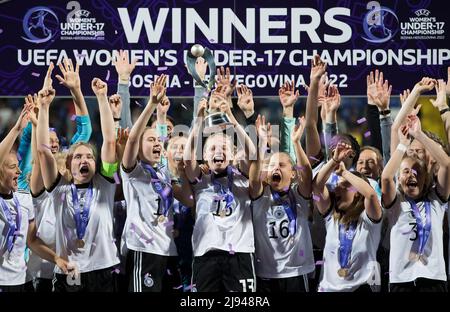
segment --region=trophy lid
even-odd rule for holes
[[[217,132],[221,132],[226,129],[233,126],[233,123],[231,122],[226,114],[222,112],[215,112],[217,113],[212,113],[205,118],[204,125],[204,133],[209,134]]]

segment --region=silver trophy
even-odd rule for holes
[[[216,67],[213,54],[209,49],[204,47],[199,44],[195,44],[187,54],[187,66],[190,73],[196,82],[200,85],[207,89],[207,93],[210,92],[215,83],[215,79]],[[204,133],[212,133],[222,131],[229,127],[233,125],[226,114],[222,112],[214,110],[208,110],[208,115],[205,119],[204,123]],[[209,68],[210,76],[209,80],[206,85],[204,80],[203,82],[196,70],[195,65],[198,57],[203,57],[207,63]]]

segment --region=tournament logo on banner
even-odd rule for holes
[[[234,80],[253,89],[254,96],[273,96],[281,85],[293,79],[297,87],[309,83],[310,61],[316,53],[328,64],[329,79],[338,86],[342,95],[366,95],[365,76],[375,68],[389,73],[393,82],[393,94],[410,87],[424,76],[443,77],[450,62],[450,46],[446,37],[448,15],[437,0],[415,2],[407,1],[366,1],[358,0],[345,2],[317,0],[292,1],[282,0],[275,3],[271,0],[226,2],[213,0],[185,0],[126,2],[101,0],[83,1],[43,1],[29,0],[24,7],[9,1],[0,3],[0,36],[2,57],[0,61],[0,96],[21,96],[41,89],[40,75],[45,72],[50,62],[58,63],[68,56],[80,64],[83,90],[90,90],[89,82],[95,76],[116,84],[112,60],[120,49],[126,50],[137,62],[130,81],[130,93],[135,96],[146,96],[153,76],[167,73],[171,96],[193,96],[194,81],[185,69],[187,51],[196,43],[211,49],[217,66],[227,66],[232,69]],[[68,89],[57,86],[57,96],[69,96]]]

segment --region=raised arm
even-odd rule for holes
[[[382,198],[382,202],[385,207],[390,206],[394,200],[396,195],[396,187],[394,179],[396,173],[400,166],[403,157],[411,141],[407,138],[408,132],[408,125],[404,125],[398,129],[398,136],[400,143],[393,152],[391,150],[391,156],[388,162],[384,168],[382,174],[381,178]]]
[[[174,195],[175,198],[183,204],[183,205],[192,209],[195,209],[195,202],[193,197],[194,195],[192,191],[191,184],[186,182],[187,177],[185,173],[184,163],[180,162],[178,166],[178,172],[179,176],[183,181],[181,184],[172,182],[172,186]]]
[[[268,136],[270,125],[270,123],[266,124],[264,116],[258,115],[255,124],[259,141],[257,159],[250,160],[249,175],[249,194],[251,199],[256,199],[262,194],[263,190],[263,184],[261,178],[262,164],[264,160],[267,148]]]
[[[202,137],[202,126],[205,112],[207,108],[207,99],[202,99],[199,104],[198,109],[197,116],[194,120],[193,126],[189,134],[186,145],[184,150],[183,161],[185,165],[185,170],[187,178],[190,182],[194,182],[195,180],[201,173],[200,168],[197,162],[197,150],[199,146],[198,141],[202,142],[201,141]]]
[[[99,107],[101,128],[103,140],[101,151],[101,160],[106,163],[113,164],[117,162],[116,155],[116,139],[114,122],[111,110],[108,102],[107,95],[107,84],[98,78],[94,78],[92,81],[91,86],[94,93],[96,95]]]
[[[393,151],[397,146],[399,141],[398,135],[398,130],[409,114],[410,115],[413,111],[415,105],[421,94],[425,92],[433,89],[435,85],[435,80],[425,77],[419,82],[415,85],[413,89],[409,95],[404,101],[401,108],[396,117],[393,123],[391,131],[391,155]]]
[[[446,84],[444,80],[440,79],[436,85],[435,87],[437,96],[435,100],[430,99],[430,100],[434,107],[438,109],[446,131],[447,137],[447,142],[450,142],[450,112],[449,107],[447,103],[446,86]],[[450,74],[450,66],[449,68],[449,76]],[[446,83],[450,85],[450,81]],[[450,75],[449,78],[450,80]]]
[[[282,106],[283,110],[283,114],[281,126],[281,136],[280,140],[281,146],[281,150],[289,154],[291,158],[295,161],[295,153],[291,138],[291,134],[295,124],[295,119],[293,116],[295,103],[297,102],[299,95],[299,90],[295,90],[295,81],[290,81],[292,82],[287,81],[278,91],[280,102]]]
[[[161,75],[160,77],[156,77],[155,81],[151,85],[150,99],[146,106],[131,130],[125,148],[122,160],[123,168],[128,169],[133,168],[136,164],[138,156],[139,148],[139,141],[144,131],[147,124],[155,110],[157,106],[162,100],[166,93],[166,88],[165,88],[167,76]]]
[[[352,185],[356,190],[359,193],[364,197],[364,202],[365,210],[368,216],[372,220],[377,221],[381,219],[382,215],[382,211],[377,195],[376,191],[371,187],[371,185],[359,177],[347,170],[343,162],[341,162],[337,171],[336,169],[336,174],[340,175]]]
[[[318,94],[319,82],[322,76],[325,72],[327,64],[322,61],[318,55],[315,55],[312,61],[310,79],[311,79],[309,89],[307,100],[306,109],[306,125],[305,129],[306,133],[306,151],[307,155],[312,156],[316,156],[320,154],[321,148],[319,133],[317,128],[318,116]],[[310,160],[311,164],[314,161]]]
[[[44,185],[43,180],[41,174],[40,163],[38,154],[37,149],[37,141],[36,137],[37,123],[38,122],[37,117],[39,109],[37,106],[38,101],[35,93],[33,102],[34,104],[34,109],[30,113],[30,119],[32,126],[32,141],[31,139],[32,144],[31,148],[32,152],[32,157],[33,161],[30,180],[30,189],[33,194],[38,194],[44,189]]]
[[[309,161],[301,145],[300,141],[304,131],[305,125],[305,117],[300,117],[302,118],[298,118],[299,122],[294,128],[292,136],[292,141],[294,146],[296,157],[296,167],[298,186],[298,191],[303,197],[307,198],[311,197],[312,185],[312,169]]]
[[[0,166],[5,161],[13,146],[17,138],[22,131],[26,126],[28,122],[30,112],[32,108],[32,105],[28,103],[29,104],[25,104],[22,110],[16,123],[9,132],[4,139],[0,142]]]
[[[446,153],[441,146],[427,136],[425,134],[422,130],[420,121],[417,116],[409,116],[409,134],[425,146],[431,155],[436,161],[439,165],[439,169],[437,175],[437,179],[436,184],[437,190],[440,196],[444,198],[448,198],[450,194],[450,159]]]
[[[36,131],[37,150],[39,157],[43,181],[46,189],[50,189],[56,180],[58,175],[57,163],[51,151],[49,144],[50,140],[49,135],[49,111],[50,105],[55,96],[55,89],[44,89],[39,91],[38,96],[39,113]]]
[[[118,75],[118,85],[117,92],[121,99],[123,104],[121,107],[121,110],[119,114],[120,117],[115,117],[120,119],[119,124],[121,128],[130,128],[131,130],[132,125],[130,105],[129,80],[130,81],[131,74],[135,67],[136,63],[135,59],[130,62],[129,59],[128,51],[120,50],[116,58],[113,59],[113,64],[115,68]]]
[[[75,68],[74,67],[71,59],[66,59],[62,62],[65,64],[58,64],[59,67],[63,76],[57,75],[55,76],[59,81],[63,85],[69,89],[75,105],[75,120],[77,125],[76,132],[69,143],[74,144],[78,142],[88,142],[92,133],[92,128],[86,103],[81,90],[81,85],[79,73],[79,65],[77,61]]]

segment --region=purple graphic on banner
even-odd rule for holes
[[[287,80],[295,80],[297,86],[309,83],[310,61],[317,52],[329,65],[327,70],[331,81],[338,86],[341,95],[366,95],[366,75],[376,68],[389,74],[389,80],[394,82],[392,95],[411,87],[424,76],[446,79],[446,69],[450,64],[450,45],[446,39],[448,15],[437,0],[420,1],[340,1],[306,0],[299,2],[285,0],[235,1],[187,0],[126,2],[101,0],[81,1],[43,1],[32,0],[19,7],[13,1],[0,4],[1,55],[0,68],[0,96],[22,96],[40,90],[50,60],[57,64],[66,56],[79,61],[82,88],[86,96],[93,96],[90,86],[91,79],[105,72],[108,84],[116,84],[118,79],[112,61],[120,49],[128,50],[137,63],[131,78],[130,93],[134,96],[147,96],[149,87],[155,75],[167,74],[171,96],[194,96],[194,86],[192,78],[185,68],[186,52],[196,43],[209,48],[215,57],[216,66],[229,66],[238,84],[246,84],[256,96],[276,96],[278,88]],[[69,96],[69,89],[55,85],[57,95]]]

